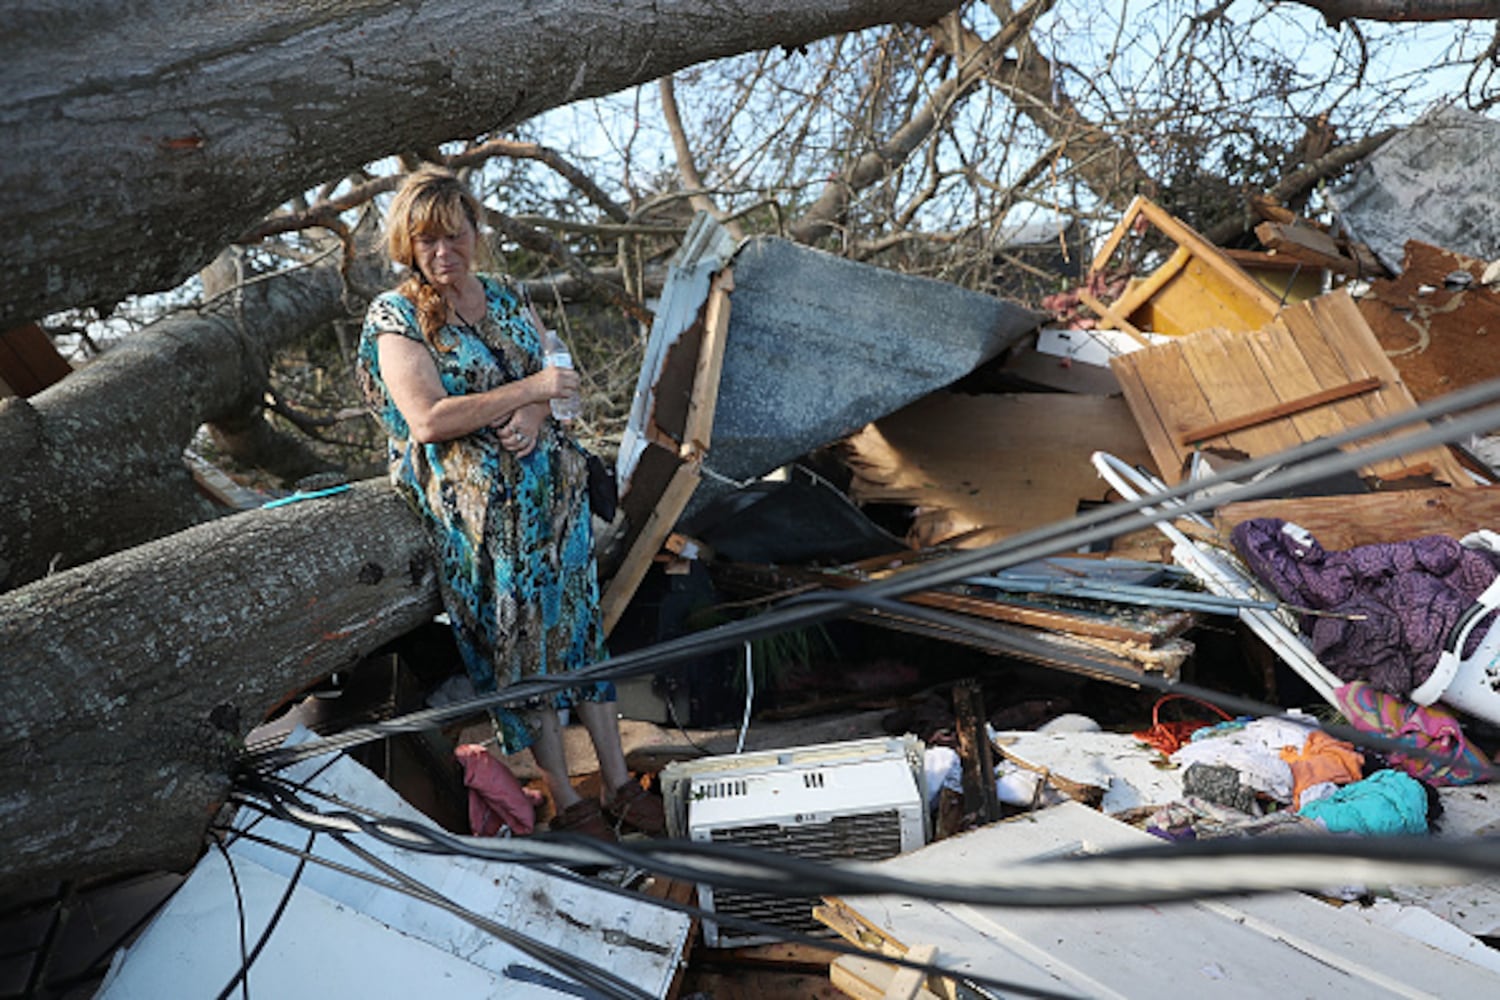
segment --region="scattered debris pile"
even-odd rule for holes
[[[705,216],[694,223],[662,297],[619,461],[621,509],[603,536],[604,618],[620,661],[633,665],[663,648],[661,669],[619,679],[632,771],[666,799],[672,840],[601,849],[517,834],[547,825],[546,808],[465,813],[460,766],[443,751],[485,743],[472,717],[383,742],[329,776],[305,774],[337,808],[314,810],[285,782],[260,800],[271,816],[258,838],[293,846],[317,814],[359,875],[311,874],[254,841],[248,812],[223,826],[227,850],[208,857],[114,971],[104,996],[158,995],[200,913],[239,871],[247,925],[318,921],[321,957],[297,950],[289,927],[259,967],[232,945],[235,917],[221,907],[214,949],[194,943],[201,993],[253,964],[258,991],[314,996],[328,950],[390,959],[482,994],[706,996],[750,981],[753,995],[960,996],[991,988],[1154,996],[1164,967],[1235,995],[1490,995],[1500,984],[1500,880],[1453,859],[1500,829],[1488,789],[1500,740],[1500,486],[1488,462],[1496,363],[1482,347],[1500,319],[1498,248],[1431,226],[1400,248],[1360,241],[1396,203],[1379,188],[1434,165],[1430,130],[1453,128],[1440,114],[1382,152],[1343,197],[1340,226],[1323,226],[1259,201],[1258,249],[1224,250],[1144,198],[1129,206],[1076,286],[1049,299],[1050,315],[763,237],[739,244]],[[264,739],[409,716],[411,692],[436,688],[441,655],[393,651],[385,705],[366,720],[309,698],[263,732]],[[339,973],[375,987],[397,972],[359,957]],[[494,888],[540,858],[571,873],[527,872],[525,886]],[[1365,845],[1385,836],[1408,836],[1400,860]],[[509,761],[519,796],[535,774],[523,756]],[[489,859],[441,858],[408,880],[436,846]],[[376,834],[378,850],[348,847],[357,831]],[[328,946],[334,921],[354,948]]]

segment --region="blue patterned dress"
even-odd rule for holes
[[[532,454],[519,459],[501,446],[497,429],[486,427],[452,440],[425,445],[411,440],[407,423],[390,398],[380,372],[377,341],[381,335],[402,335],[425,345],[412,301],[393,291],[378,296],[368,310],[359,346],[357,377],[366,402],[387,431],[391,483],[422,518],[435,552],[442,596],[466,669],[477,690],[485,694],[524,677],[574,670],[605,658],[583,454],[554,420],[545,421]],[[439,349],[428,347],[445,390],[452,396],[485,391],[541,370],[539,337],[517,293],[490,275],[479,275],[486,293],[486,313],[478,328],[450,323],[435,336]],[[498,707],[493,713],[504,752],[511,753],[530,745],[534,737],[522,713]],[[614,698],[612,685],[601,682],[558,694],[559,708],[578,697],[598,701]]]

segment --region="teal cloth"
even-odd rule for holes
[[[1370,835],[1424,834],[1428,832],[1427,812],[1428,800],[1424,786],[1414,778],[1400,771],[1381,770],[1362,780],[1344,786],[1330,796],[1305,805],[1299,815],[1321,821],[1331,832]]]

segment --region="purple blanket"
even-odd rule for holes
[[[1466,548],[1453,538],[1439,535],[1328,552],[1304,529],[1275,518],[1245,521],[1232,530],[1232,543],[1253,574],[1282,600],[1301,607],[1361,618],[1302,615],[1299,622],[1314,654],[1331,671],[1345,681],[1364,680],[1389,693],[1405,696],[1429,677],[1454,624],[1500,572],[1500,560],[1485,551]],[[1479,627],[1470,635],[1465,654],[1478,644],[1486,629]]]

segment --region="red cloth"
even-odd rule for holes
[[[522,786],[506,765],[480,744],[459,745],[453,752],[464,768],[464,783],[468,790],[469,823],[472,833],[477,836],[494,836],[503,824],[516,834],[523,835],[531,833],[535,825],[535,810],[541,799],[541,795]]]

